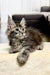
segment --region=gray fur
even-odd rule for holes
[[[37,30],[33,28],[29,27],[30,28],[26,28],[25,23],[25,19],[23,18],[20,23],[16,23],[18,24],[16,25],[13,20],[12,20],[9,16],[8,21],[10,20],[10,22],[8,22],[8,25],[11,26],[11,27],[7,29],[7,33],[9,41],[9,46],[10,44],[11,48],[10,52],[13,52],[11,53],[20,51],[19,55],[17,57],[18,62],[21,64],[25,63],[26,62],[28,58],[30,53],[34,51],[36,49],[41,49],[44,47],[40,45],[42,45],[42,38],[41,33]],[[12,23],[11,24],[11,22],[12,22]],[[10,28],[11,28],[11,29],[10,30]]]

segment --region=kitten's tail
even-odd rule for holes
[[[27,60],[29,56],[30,52],[28,50],[24,50],[23,52],[18,55],[17,60],[19,64],[23,64],[26,63]]]

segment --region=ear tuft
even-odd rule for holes
[[[12,20],[10,16],[8,16],[8,29],[12,29],[15,25],[16,27],[16,25],[13,20]]]
[[[20,25],[26,26],[25,25],[26,23],[25,18],[22,18],[21,23],[20,21]]]

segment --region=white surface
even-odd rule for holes
[[[31,53],[29,58],[27,62],[22,66],[19,65],[16,59],[18,54],[18,53],[15,54],[3,53],[0,52],[0,75],[50,75],[50,43],[46,43],[48,42],[44,43],[44,49],[39,51],[39,50],[34,51],[36,52]],[[6,52],[10,49],[9,48],[8,44],[0,44],[0,51],[4,52],[5,50]]]

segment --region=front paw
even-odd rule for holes
[[[19,64],[24,64],[27,60],[27,56],[20,54],[19,56],[18,54],[17,60]]]
[[[36,48],[39,50],[43,50],[43,45],[40,45]]]
[[[14,49],[11,48],[9,51],[10,54],[20,52],[18,50]]]

